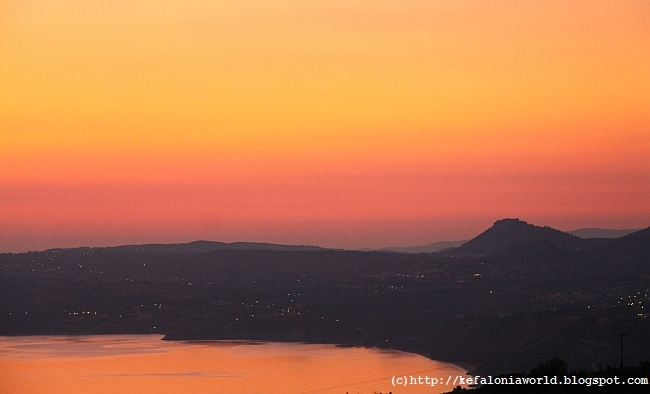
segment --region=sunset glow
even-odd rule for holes
[[[0,252],[152,242],[185,242],[199,239],[306,244],[345,248],[404,246],[471,238],[502,217],[519,217],[529,222],[567,230],[583,227],[638,228],[650,226],[650,5],[647,1],[557,1],[497,2],[419,1],[142,1],[134,2],[36,1],[24,2],[0,0]]]

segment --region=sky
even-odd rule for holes
[[[429,1],[342,0],[124,1],[0,0],[0,252],[18,252],[48,248],[207,240],[265,242],[347,248],[419,245],[474,237],[500,218],[511,217],[564,230],[586,227],[641,228],[650,226],[650,9],[649,1]]]

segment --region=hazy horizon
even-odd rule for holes
[[[145,240],[136,242],[132,242],[128,241],[115,243],[82,244],[78,245],[73,244],[65,245],[46,245],[41,247],[19,250],[0,250],[0,253],[21,253],[35,251],[42,251],[50,249],[67,248],[100,247],[111,247],[133,245],[160,244],[182,244],[200,241],[231,243],[243,242],[246,243],[276,244],[302,246],[315,246],[325,248],[353,250],[361,250],[365,249],[374,250],[394,248],[415,248],[437,243],[467,241],[477,236],[487,229],[490,225],[470,237],[454,239],[442,239],[416,244],[407,244],[399,245],[389,244],[369,247],[365,246],[355,247],[348,247],[337,245],[323,245],[312,243],[272,242],[264,240],[232,240],[210,239],[194,239],[178,241],[174,240],[165,240],[161,241],[153,240],[149,241]],[[571,230],[559,230],[568,233],[581,230],[629,231],[632,232],[641,230],[649,226],[635,229],[620,229],[585,227],[578,228]],[[541,226],[547,226],[542,224],[527,222],[530,224]]]

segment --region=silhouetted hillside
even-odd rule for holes
[[[54,249],[42,252],[0,254],[0,335],[159,333],[171,340],[245,339],[331,343],[396,349],[423,354],[435,359],[469,364],[481,374],[524,370],[556,355],[575,368],[598,370],[598,366],[617,365],[620,359],[618,333],[626,332],[626,363],[639,363],[650,356],[650,321],[646,307],[650,301],[650,228],[613,240],[584,240],[547,227],[538,227],[515,219],[499,220],[494,226],[461,248],[482,252],[481,256],[469,253],[427,253],[419,254],[326,250],[266,244],[195,242],[190,244],[125,246],[114,248]],[[582,247],[609,242],[591,249]]]
[[[522,261],[527,261],[534,260],[545,261],[551,259],[558,259],[565,256],[566,252],[545,239],[537,238],[530,238],[516,241],[513,243],[495,252],[489,256],[491,260]]]
[[[569,231],[566,232],[584,239],[597,238],[619,238],[627,235],[642,230],[640,229],[628,229],[618,230],[614,229],[592,228],[583,228]]]
[[[510,245],[526,240],[543,240],[548,242],[558,248],[564,250],[577,250],[591,248],[606,241],[588,241],[567,233],[548,227],[543,227],[532,225],[518,219],[502,219],[495,222],[493,226],[478,236],[459,247],[451,251],[452,253],[468,255],[480,255],[489,254],[500,250]]]
[[[591,260],[596,261],[609,266],[618,267],[622,264],[633,264],[638,268],[646,270],[650,269],[650,227],[614,240],[605,245],[599,247],[589,251],[588,255]]]
[[[458,241],[445,241],[437,242],[426,245],[415,246],[409,247],[387,247],[379,249],[381,251],[389,251],[403,253],[429,253],[438,252],[442,250],[459,247],[460,246],[467,242],[467,240],[462,240]]]
[[[203,253],[221,250],[259,250],[282,251],[323,251],[328,249],[315,246],[295,245],[287,245],[264,243],[236,242],[230,243],[200,240],[187,243],[169,244],[157,244],[125,245],[112,247],[94,248],[109,251],[121,253],[132,252],[157,253]],[[80,248],[83,249],[91,249],[89,248]]]

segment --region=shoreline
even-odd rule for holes
[[[128,332],[108,333],[94,333],[90,332],[86,333],[72,332],[74,333],[39,333],[17,334],[8,334],[0,335],[0,338],[5,337],[28,337],[51,336],[79,337],[90,336],[107,336],[130,335],[154,335],[159,336],[161,341],[193,342],[197,343],[206,342],[238,342],[251,344],[258,343],[293,343],[321,345],[331,345],[343,348],[361,348],[383,350],[388,350],[418,355],[434,361],[454,366],[465,371],[465,375],[473,375],[480,374],[480,369],[475,365],[467,362],[459,361],[453,361],[435,358],[430,353],[414,351],[405,347],[391,346],[386,347],[374,346],[371,344],[347,343],[331,340],[314,340],[291,338],[271,338],[268,336],[243,337],[233,338],[194,337],[185,335],[157,333]]]
[[[345,343],[333,340],[315,340],[291,338],[273,338],[257,336],[254,338],[217,338],[195,337],[179,335],[178,336],[166,334],[161,340],[166,341],[203,342],[213,341],[225,342],[229,341],[254,343],[255,342],[265,343],[269,342],[284,343],[293,343],[331,345],[343,348],[350,348],[352,347],[361,348],[383,350],[388,350],[418,355],[426,358],[430,360],[454,366],[465,371],[465,375],[471,376],[482,373],[479,367],[474,364],[463,361],[452,361],[434,357],[429,353],[415,351],[406,347],[392,346],[382,347],[371,344],[351,343],[352,342]]]

